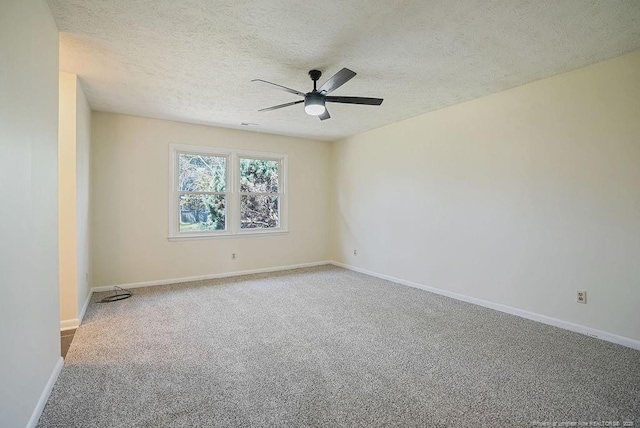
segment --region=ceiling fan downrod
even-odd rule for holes
[[[320,77],[321,77],[322,73],[321,71],[317,70],[313,69],[315,70],[310,70],[309,73],[310,78],[313,80],[313,86],[314,84],[313,92],[317,92],[316,84]]]

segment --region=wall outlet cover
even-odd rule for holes
[[[587,298],[586,291],[584,291],[578,290],[577,293],[576,298],[576,302],[579,303],[586,304],[587,300],[586,300]]]

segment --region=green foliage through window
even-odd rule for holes
[[[240,158],[240,190],[241,194],[240,207],[240,215],[241,229],[270,228],[278,228],[280,218],[278,193],[280,189],[279,176],[279,161],[273,160]]]
[[[224,230],[226,226],[226,179],[227,157],[180,153],[178,158],[179,166],[178,186],[180,202],[180,232],[190,232],[214,230]]]

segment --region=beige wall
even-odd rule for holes
[[[91,182],[92,286],[99,286],[188,277],[323,261],[329,257],[329,173],[330,143],[280,136],[105,113],[92,113],[92,178]],[[168,242],[169,143],[285,153],[289,155],[289,233],[281,236],[241,237]],[[232,252],[237,254],[237,260],[230,259]]]
[[[564,320],[640,341],[640,175],[640,51],[613,60],[393,124],[337,142],[333,151],[336,202],[333,255],[335,260],[367,270]],[[575,303],[576,290],[588,290],[588,305]]]
[[[62,327],[77,327],[79,314],[89,293],[89,285],[87,279],[89,271],[89,242],[88,223],[89,201],[89,161],[91,112],[77,76],[70,73],[60,72],[59,105],[59,136],[58,159],[59,183],[59,255],[60,275],[60,315]]]
[[[60,286],[60,321],[77,319],[78,314],[76,302],[77,298],[77,235],[76,226],[77,222],[76,181],[76,75],[60,72],[59,101],[59,134],[58,157],[58,213],[59,235],[59,264]]]
[[[57,217],[58,68],[58,32],[46,3],[40,0],[0,2],[0,169],[2,176],[0,183],[0,237],[0,345],[0,425],[8,427],[23,427],[28,424],[35,410],[49,379],[60,360]]]

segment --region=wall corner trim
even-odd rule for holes
[[[64,361],[62,357],[59,357],[47,383],[46,384],[43,391],[29,420],[26,427],[29,428],[35,428],[47,402],[58,377],[64,365]]]
[[[540,314],[505,305],[500,304],[477,298],[409,281],[383,274],[335,261],[329,262],[333,265],[364,274],[407,286],[420,289],[440,295],[506,313],[574,332],[582,334],[613,343],[634,349],[640,350],[640,341],[610,333]]]

